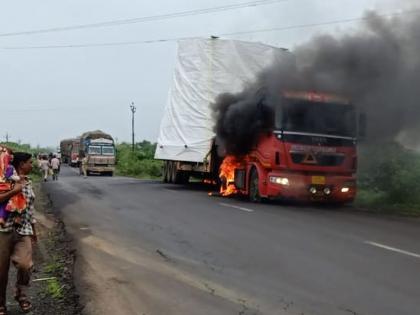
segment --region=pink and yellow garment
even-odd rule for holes
[[[20,179],[11,163],[13,158],[12,151],[6,147],[0,145],[0,194],[11,190],[16,182],[20,180]],[[10,214],[11,213],[16,213],[20,214],[26,209],[27,205],[26,200],[23,194],[19,193],[12,197],[7,201],[0,204],[0,225],[3,225]]]

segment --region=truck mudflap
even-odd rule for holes
[[[307,175],[303,174],[284,173],[271,172],[267,174],[266,185],[267,188],[266,192],[268,198],[276,199],[277,198],[292,199],[304,201],[313,201],[337,203],[347,203],[352,202],[355,198],[357,189],[356,184],[356,179],[351,176],[342,176],[338,175],[334,176],[329,176],[317,174],[311,174]]]

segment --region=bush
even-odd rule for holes
[[[123,143],[117,146],[117,172],[122,175],[133,176],[143,178],[156,178],[161,176],[162,170],[162,162],[154,159],[154,155],[156,144],[153,144],[148,141],[144,141],[136,144],[134,152],[133,153],[131,144]]]
[[[397,210],[404,208],[411,209],[410,211],[420,213],[420,154],[414,151],[406,149],[401,145],[397,143],[384,143],[376,145],[361,146],[359,156],[360,164],[358,174],[359,184],[359,195],[357,200],[360,204],[387,208]]]

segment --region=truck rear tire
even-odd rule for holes
[[[175,184],[179,184],[181,178],[180,171],[177,170],[177,164],[176,162],[172,162],[171,175],[171,182]]]
[[[257,170],[254,168],[253,168],[250,173],[249,188],[249,199],[251,202],[255,202],[257,203],[261,202],[261,198],[259,190],[259,179]]]
[[[168,183],[174,183],[174,175],[173,173],[174,165],[172,161],[168,161],[168,166],[167,170],[168,174],[167,176],[168,178]]]
[[[165,183],[167,182],[166,173],[166,161],[165,161],[162,167],[162,182]]]
[[[163,165],[163,172],[162,179],[164,183],[168,183],[169,181],[169,161],[165,161]]]

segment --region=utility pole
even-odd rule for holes
[[[10,134],[9,136],[8,131],[5,136],[6,140],[6,143],[10,142],[9,141]]]
[[[136,111],[136,107],[134,106],[134,102],[132,102],[130,106],[130,107],[132,114],[132,150],[134,153],[134,148],[135,142],[134,144],[135,139],[134,128],[134,115]]]

